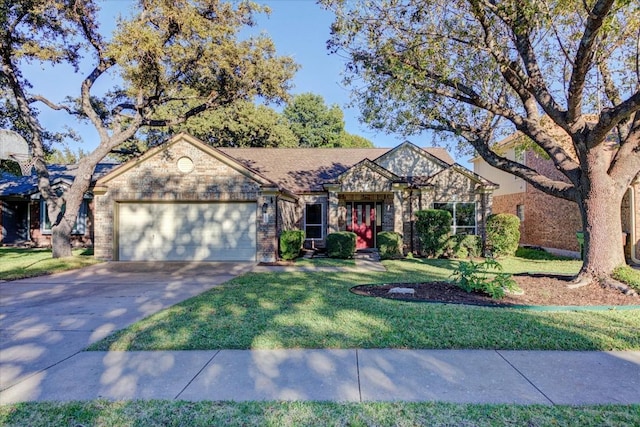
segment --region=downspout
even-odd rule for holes
[[[633,263],[640,266],[640,260],[636,256],[637,251],[636,230],[636,215],[638,211],[636,208],[635,193],[633,186],[629,186],[630,196],[630,225],[631,243],[630,258]]]

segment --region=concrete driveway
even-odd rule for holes
[[[201,293],[236,276],[252,270],[256,265],[252,263],[156,263],[115,262],[99,264],[79,270],[54,275],[0,283],[0,392],[35,374],[75,355],[90,344],[103,338],[113,332],[169,306]]]

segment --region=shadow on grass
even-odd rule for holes
[[[451,260],[385,262],[388,271],[383,273],[292,273],[248,274],[163,311],[111,336],[92,346],[91,350],[171,350],[221,349],[330,348],[489,349],[590,350],[640,349],[640,310],[601,312],[544,312],[437,304],[416,304],[377,298],[363,298],[348,291],[352,286],[367,283],[405,283],[429,280],[446,280],[459,261]]]

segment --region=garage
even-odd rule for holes
[[[256,202],[182,203],[171,202],[161,203],[122,202],[117,204],[117,239],[118,259],[122,261],[256,261]]]

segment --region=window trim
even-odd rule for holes
[[[85,235],[87,230],[88,205],[89,203],[89,199],[83,199],[79,209],[78,215],[74,224],[74,226],[71,232],[72,235]],[[45,200],[41,197],[40,202],[40,230],[43,235],[51,235],[52,231],[50,223],[48,219],[47,205]]]
[[[447,202],[432,202],[432,209],[440,209],[435,207],[436,204],[445,204],[443,205],[451,204],[453,207],[452,219],[451,230],[453,235],[458,234],[458,230],[472,230],[473,235],[478,235],[477,202],[449,201]],[[457,226],[456,205],[458,204],[474,204],[474,226]]]
[[[305,233],[305,240],[315,241],[319,241],[324,240],[325,236],[325,226],[326,218],[325,207],[325,203],[321,202],[306,202],[305,205],[303,217],[303,226]],[[307,207],[311,205],[320,205],[321,220],[321,224],[311,223],[307,223]],[[320,227],[320,237],[307,237],[307,226]]]

